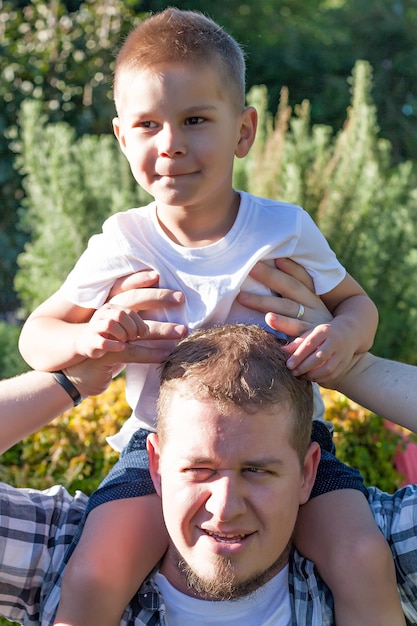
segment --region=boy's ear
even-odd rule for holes
[[[158,437],[156,433],[149,433],[147,440],[147,448],[149,459],[149,467],[152,480],[154,484],[155,489],[158,495],[161,496],[161,481],[159,469],[160,457],[160,453]]]
[[[114,117],[112,121],[113,128],[114,134],[116,137],[123,152],[125,153],[126,146],[124,137],[123,133],[121,129],[120,119],[118,117]]]
[[[242,158],[247,155],[255,140],[258,118],[256,108],[249,106],[244,109],[242,115],[240,133],[240,137],[235,152],[235,157]]]
[[[321,456],[321,452],[319,444],[313,441],[309,446],[304,462],[303,469],[303,475],[300,493],[300,504],[305,504],[308,500],[316,478],[317,470]]]

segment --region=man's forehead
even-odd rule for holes
[[[177,441],[183,455],[196,456],[201,455],[203,448],[209,454],[222,453],[225,449],[235,447],[241,449],[254,447],[254,438],[259,439],[259,432],[263,431],[266,435],[265,446],[269,438],[275,446],[278,440],[285,444],[289,442],[289,430],[291,419],[289,408],[285,404],[266,407],[260,406],[247,411],[237,406],[230,406],[225,410],[221,409],[214,400],[203,394],[199,397],[194,393],[188,384],[180,384],[172,392],[166,414],[164,418],[165,444],[172,440]]]

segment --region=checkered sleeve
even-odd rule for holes
[[[83,514],[88,498],[79,492],[73,497],[60,485],[44,491],[25,489],[16,489],[0,482],[0,615],[23,624],[40,624],[44,626],[50,623],[56,606],[52,606],[49,612],[45,611],[45,602],[53,590],[56,574]]]
[[[408,624],[417,624],[417,497],[417,485],[408,485],[392,494],[387,494],[373,487],[369,488],[369,501],[376,521],[388,542],[392,552],[396,568],[398,587],[403,610]]]

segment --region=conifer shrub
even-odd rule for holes
[[[28,366],[20,355],[17,347],[18,343],[18,339],[20,332],[20,327],[14,324],[4,321],[0,321],[0,379],[6,379],[28,370]]]

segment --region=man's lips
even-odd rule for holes
[[[202,529],[204,533],[216,540],[222,543],[228,543],[232,544],[241,542],[251,535],[253,533],[224,533],[206,530]]]

